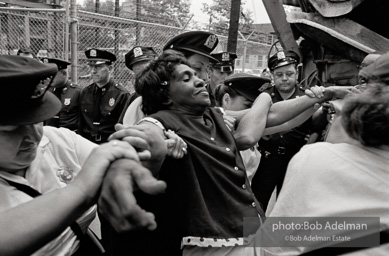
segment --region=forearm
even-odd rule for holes
[[[272,102],[270,96],[267,94],[260,94],[251,109],[247,112],[239,123],[238,127],[234,135],[237,145],[238,149],[241,150],[247,149],[255,145],[259,140],[262,136],[266,125],[266,118],[270,107]]]
[[[244,116],[249,112],[249,109],[244,109],[246,110],[235,111],[229,110],[225,110],[225,111],[227,115],[232,117],[235,118],[237,123],[239,123]]]
[[[300,125],[310,118],[312,115],[316,110],[313,108],[309,108],[309,109],[305,111],[301,114],[294,118],[280,125],[275,126],[266,128],[263,135],[268,135],[285,131],[290,130]]]
[[[270,127],[280,125],[299,115],[308,109],[309,111],[305,113],[308,115],[310,112],[311,116],[315,110],[313,107],[315,103],[319,103],[324,102],[324,98],[312,98],[308,96],[303,96],[297,98],[275,103],[271,106],[268,114],[267,119],[266,127]]]
[[[20,205],[0,213],[0,225],[2,229],[0,233],[0,255],[30,255],[34,252],[39,249],[61,233],[93,204],[77,187],[70,184],[66,187],[40,196],[29,202]]]

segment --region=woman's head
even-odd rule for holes
[[[236,92],[231,86],[228,86],[224,84],[220,84],[216,87],[215,94],[216,102],[217,106],[224,108],[226,110],[238,111],[246,109],[251,107],[253,102],[252,101]]]
[[[201,107],[203,103],[199,96],[199,94],[205,95],[203,88],[205,89],[204,81],[200,79],[195,75],[195,71],[190,67],[188,62],[182,53],[177,52],[173,50],[166,50],[158,59],[152,62],[136,77],[135,88],[138,94],[142,95],[143,99],[143,103],[142,110],[149,115],[161,110],[176,108],[191,108],[195,109],[197,106],[195,102]],[[209,102],[209,95],[207,95],[208,100]],[[187,97],[186,99],[181,97]]]
[[[389,146],[389,86],[382,83],[378,84],[372,84],[362,93],[353,95],[347,99],[342,111],[342,124],[345,130],[350,137],[358,141],[363,145],[372,147]]]

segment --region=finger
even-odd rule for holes
[[[166,188],[166,184],[164,181],[158,180],[154,177],[150,171],[142,166],[139,167],[135,169],[133,169],[132,176],[132,177],[134,181],[137,185],[139,189],[148,194],[154,195],[157,194],[164,192]]]
[[[127,127],[127,128],[120,130],[116,132],[109,136],[108,140],[110,141],[111,140],[116,139],[120,140],[127,136],[140,137],[144,139],[148,138],[147,137],[144,132],[140,131],[139,129],[135,129],[130,127]]]
[[[122,124],[119,123],[115,124],[115,128],[114,126],[116,132],[117,131],[127,128]]]
[[[305,93],[306,95],[312,98],[315,98],[315,95],[311,90],[307,89],[306,88]]]
[[[146,140],[142,138],[138,137],[134,137],[126,136],[128,137],[124,137],[122,140],[127,142],[131,145],[136,149],[139,151],[148,150],[150,150],[150,147]]]
[[[145,161],[150,159],[151,157],[151,152],[149,150],[146,150],[138,152],[138,156],[141,161]]]

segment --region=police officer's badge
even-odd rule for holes
[[[109,102],[109,106],[112,107],[115,103],[115,99],[114,98],[110,98]]]
[[[141,48],[140,47],[136,47],[136,49],[135,47],[133,51],[134,53],[134,57],[138,57],[143,55],[143,52]]]
[[[280,60],[287,58],[285,57],[285,53],[282,51],[278,52],[277,53],[277,59]]]
[[[74,176],[73,171],[70,167],[66,166],[60,166],[57,170],[56,174],[60,181],[65,183],[68,184],[74,179]]]
[[[204,44],[205,46],[211,49],[213,48],[217,40],[217,36],[215,35],[210,35],[207,39]]]
[[[230,54],[226,52],[227,53],[223,53],[222,56],[222,61],[230,61]]]
[[[90,52],[90,56],[92,57],[96,57],[97,55],[97,51],[94,49],[93,48]]]
[[[70,105],[71,101],[71,98],[65,98],[64,103],[64,105],[67,105],[65,106]]]

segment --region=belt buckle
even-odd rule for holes
[[[263,153],[265,158],[269,158],[271,155],[271,153],[270,152],[265,150],[261,150],[261,153]]]
[[[280,155],[284,155],[286,150],[285,147],[281,147],[279,146],[277,150],[277,153]]]

